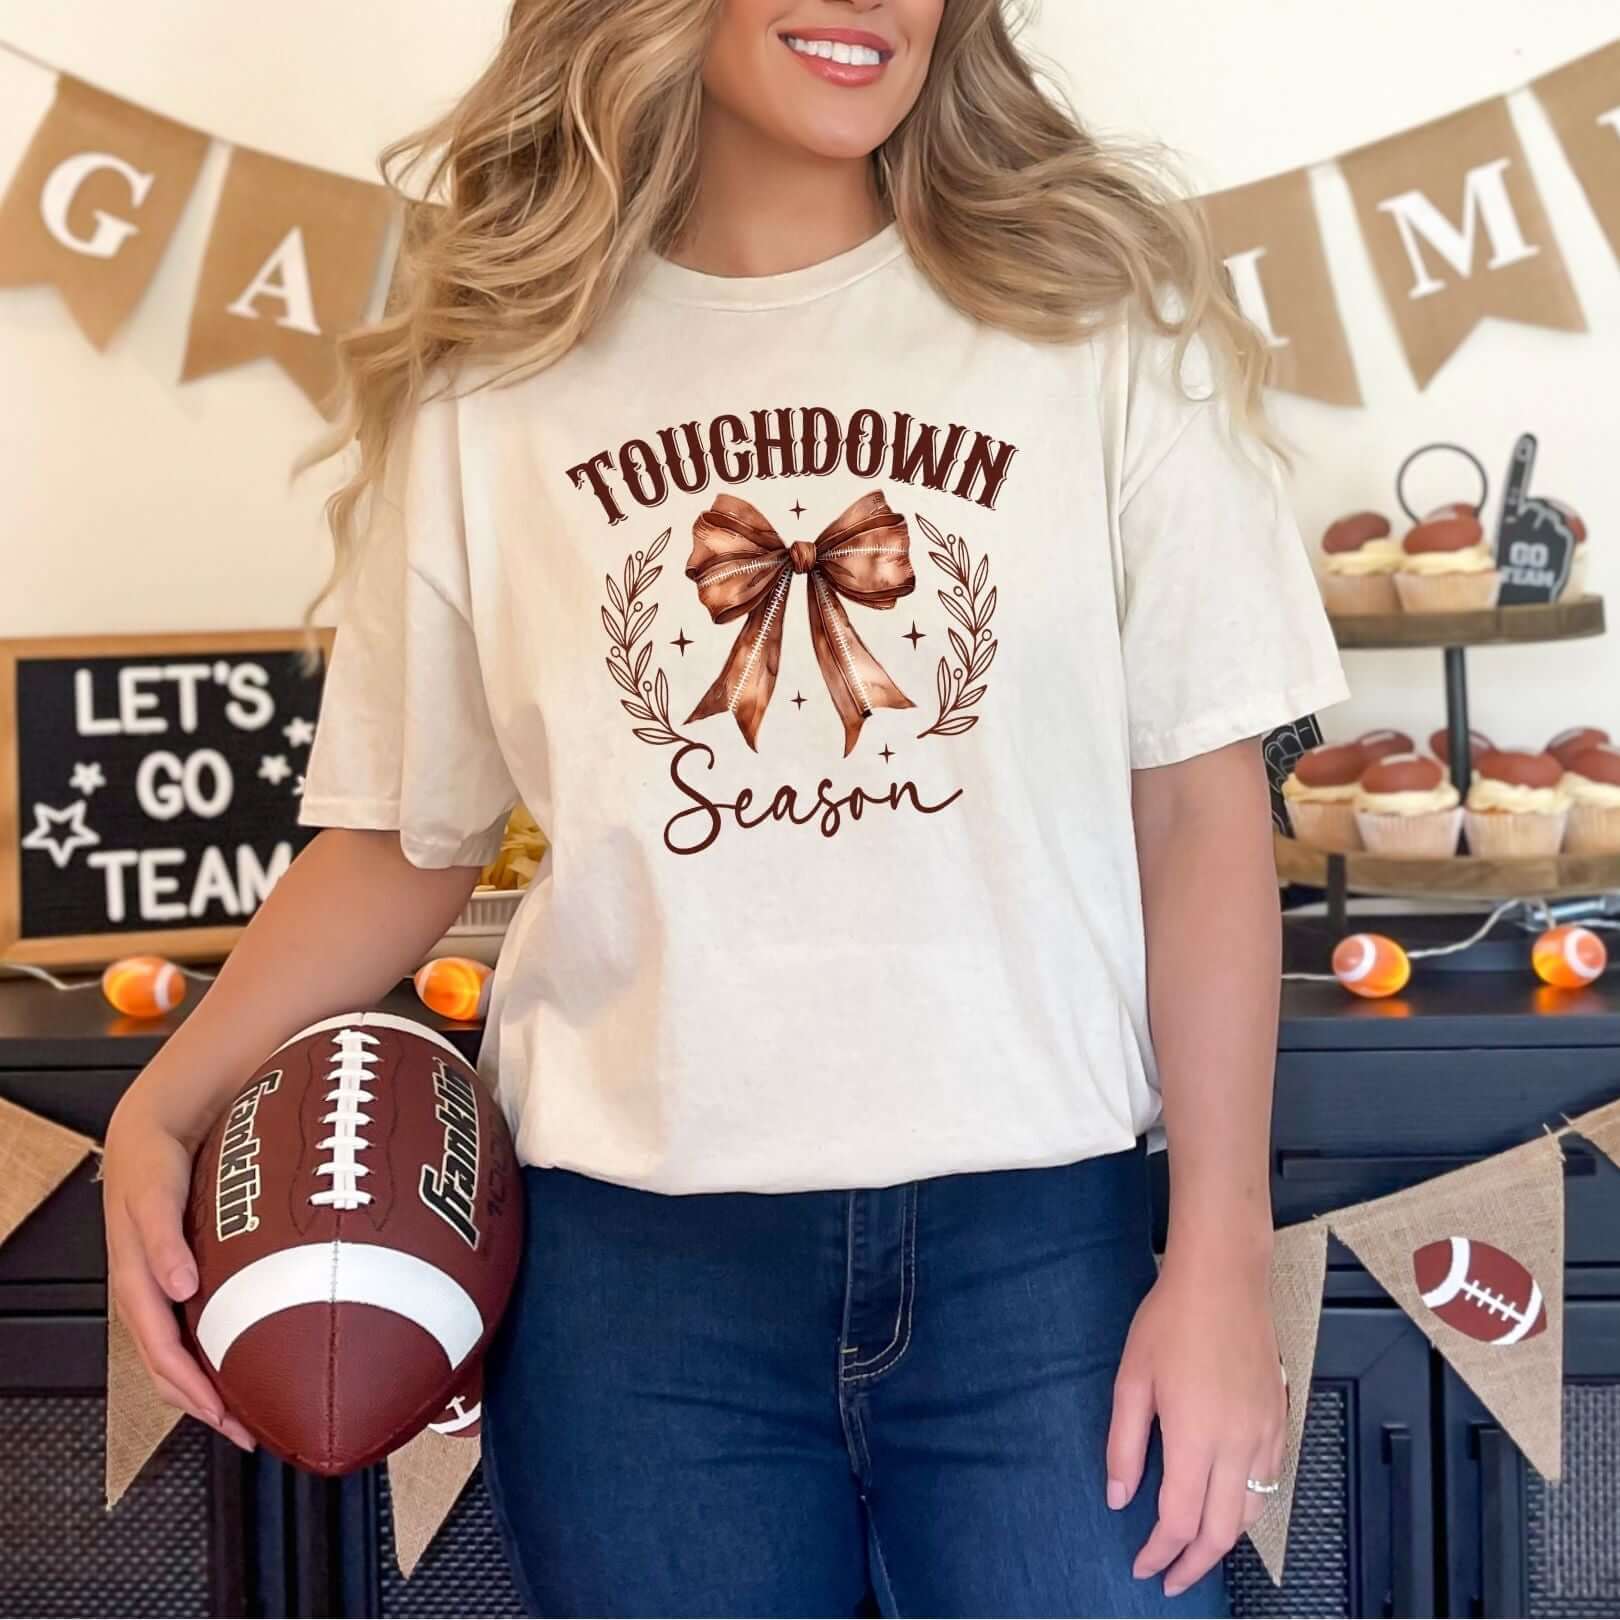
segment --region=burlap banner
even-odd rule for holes
[[[1326,1259],[1327,1227],[1320,1219],[1281,1230],[1275,1236],[1271,1283],[1273,1315],[1289,1393],[1286,1451],[1280,1479],[1281,1488],[1248,1535],[1274,1584],[1282,1585],[1287,1541],[1316,1351]]]
[[[481,1369],[477,1370],[467,1391],[436,1421],[387,1458],[397,1560],[403,1576],[409,1579],[478,1465],[481,1454]]]
[[[1503,1426],[1538,1472],[1551,1481],[1561,1477],[1564,1215],[1562,1154],[1557,1138],[1550,1135],[1396,1194],[1326,1215],[1327,1224],[1412,1319]]]
[[[336,337],[363,319],[375,277],[392,204],[383,189],[246,149],[234,149],[206,251],[180,380],[191,380],[263,358],[273,358],[323,413],[331,410],[338,373]]]
[[[19,1227],[97,1147],[92,1140],[0,1098],[0,1245],[4,1244]]]
[[[1567,331],[1585,331],[1585,321],[1504,100],[1498,97],[1340,157],[1379,283],[1419,386],[1424,388],[1483,318],[1491,316]]]
[[[1545,76],[1532,84],[1616,256],[1620,260],[1620,42],[1616,42]]]
[[[0,287],[55,286],[84,333],[97,348],[104,348],[138,303],[150,283],[195,184],[208,144],[208,137],[62,75],[54,101],[28,149],[0,208]]]
[[[1244,313],[1266,336],[1270,358],[1268,381],[1272,386],[1340,406],[1360,406],[1362,398],[1331,278],[1307,171],[1300,170],[1203,198],[1216,249],[1226,267],[1234,295]]]
[[[1569,1129],[1598,1148],[1620,1168],[1620,1098],[1609,1104],[1580,1116],[1570,1122]]]
[[[106,1505],[109,1510],[118,1503],[141,1470],[178,1423],[183,1413],[159,1398],[130,1335],[118,1317],[110,1288],[107,1301],[107,1372],[105,1438],[105,1483]]]

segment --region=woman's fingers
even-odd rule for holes
[[[1187,1590],[1214,1568],[1235,1544],[1242,1529],[1247,1494],[1243,1466],[1234,1455],[1217,1462],[1211,1470],[1198,1531],[1167,1571],[1164,1588],[1167,1597],[1174,1597]]]
[[[1155,1527],[1133,1563],[1133,1574],[1138,1580],[1154,1576],[1169,1567],[1198,1536],[1202,1522],[1212,1460],[1208,1451],[1175,1444],[1168,1433],[1164,1441],[1164,1475],[1159,1494],[1159,1514]]]
[[[1285,1449],[1285,1434],[1280,1428],[1257,1448],[1249,1476],[1259,1482],[1280,1482]],[[1247,1499],[1243,1528],[1249,1530],[1276,1500],[1275,1494],[1265,1494],[1246,1491]]]
[[[1130,1372],[1123,1366],[1115,1382],[1112,1418],[1106,1448],[1107,1487],[1106,1498],[1109,1508],[1117,1510],[1123,1508],[1134,1498],[1143,1474],[1154,1412],[1154,1404],[1151,1378]]]
[[[126,1253],[110,1281],[120,1316],[153,1383],[165,1383],[172,1394],[160,1390],[166,1400],[217,1428],[225,1417],[218,1395],[182,1344],[170,1303],[141,1259]]]

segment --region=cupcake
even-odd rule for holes
[[[1413,752],[1387,756],[1366,767],[1353,803],[1358,830],[1367,851],[1382,855],[1413,858],[1449,857],[1456,851],[1462,816],[1458,793],[1439,761]]]
[[[1429,735],[1428,744],[1430,752],[1450,770],[1450,736],[1448,727],[1441,727]],[[1483,733],[1470,727],[1468,735],[1471,766],[1470,776],[1477,775],[1477,763],[1481,753],[1495,749],[1496,744]]]
[[[1543,497],[1545,504],[1554,508],[1562,515],[1574,538],[1574,546],[1567,580],[1559,599],[1571,599],[1585,594],[1588,552],[1586,547],[1587,529],[1583,519],[1566,503],[1551,497]]]
[[[1448,515],[1429,517],[1410,530],[1401,544],[1402,557],[1393,580],[1403,608],[1416,613],[1487,609],[1495,606],[1502,581],[1494,554],[1485,543],[1483,529],[1476,515],[1452,510]]]
[[[1572,854],[1620,854],[1620,750],[1604,742],[1575,755],[1568,763],[1560,785],[1571,801],[1564,848]]]
[[[1609,744],[1612,740],[1608,732],[1600,728],[1588,726],[1568,728],[1555,735],[1546,746],[1546,752],[1554,756],[1566,770],[1570,768],[1575,757],[1591,748]]]
[[[1384,728],[1365,732],[1354,740],[1354,745],[1361,750],[1367,763],[1371,763],[1390,754],[1412,752],[1415,747],[1413,739],[1406,734],[1392,728]]]
[[[1358,743],[1319,746],[1304,753],[1281,788],[1294,836],[1302,843],[1318,849],[1344,854],[1362,849],[1353,809],[1358,782],[1368,761]]]
[[[1348,615],[1399,611],[1400,603],[1394,584],[1395,571],[1401,566],[1401,548],[1392,539],[1389,521],[1375,512],[1357,512],[1340,519],[1328,527],[1322,542],[1324,561],[1320,581],[1325,606],[1331,614]]]
[[[1556,855],[1564,840],[1570,798],[1560,785],[1565,769],[1553,754],[1514,750],[1489,750],[1480,755],[1466,801],[1466,822],[1470,852],[1485,858]]]

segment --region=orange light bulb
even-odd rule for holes
[[[1607,962],[1607,951],[1603,941],[1594,931],[1578,925],[1568,924],[1549,929],[1538,937],[1532,948],[1532,965],[1538,977],[1546,984],[1563,989],[1581,988],[1591,983],[1604,972]]]
[[[1347,936],[1335,947],[1331,963],[1334,976],[1343,987],[1354,994],[1369,998],[1381,998],[1396,994],[1409,982],[1411,971],[1410,959],[1400,945],[1385,936],[1368,933]]]
[[[185,978],[173,962],[153,955],[139,955],[116,960],[103,971],[101,985],[105,998],[114,1009],[128,1017],[146,1019],[161,1017],[181,1002],[185,994]]]
[[[471,1022],[482,1016],[486,1008],[490,968],[480,961],[461,957],[441,957],[429,961],[418,970],[413,979],[414,986],[421,1001],[440,1016],[460,1022]]]

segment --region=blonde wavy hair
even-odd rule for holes
[[[446,116],[383,152],[382,177],[407,203],[404,238],[385,316],[341,340],[342,392],[334,430],[299,464],[305,467],[356,444],[358,466],[326,504],[335,552],[333,572],[305,615],[307,622],[345,574],[398,426],[439,377],[453,380],[464,359],[497,362],[481,386],[528,375],[554,363],[593,329],[644,251],[667,252],[679,239],[695,202],[704,55],[720,0],[515,0],[495,59]],[[1020,51],[1005,0],[946,0],[930,71],[917,102],[873,158],[875,182],[917,267],[952,305],[978,320],[1039,342],[1081,340],[1130,303],[1183,354],[1195,335],[1205,338],[1236,426],[1280,450],[1261,409],[1266,346],[1229,295],[1199,210],[1187,202],[1163,151],[1102,142]]]

